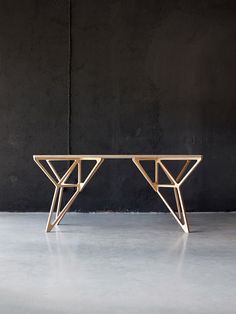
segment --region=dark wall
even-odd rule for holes
[[[71,132],[68,128],[67,78],[68,62],[68,0],[0,1],[0,146],[1,175],[0,188],[0,211],[40,211],[47,210],[51,199],[52,187],[46,178],[32,161],[32,154],[67,154],[68,136],[71,140],[71,150],[73,154],[127,153],[150,154],[203,154],[205,159],[184,186],[186,206],[193,211],[236,210],[236,87],[236,1],[217,0],[205,1],[136,0],[122,1],[109,0],[105,1],[88,0],[84,1],[72,0]],[[146,210],[156,211],[164,209],[161,203],[134,166],[128,161],[107,161],[76,201],[73,209],[88,210]]]

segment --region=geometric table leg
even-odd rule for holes
[[[169,204],[162,194],[159,190],[157,192],[160,197],[169,210],[176,220],[177,222],[183,230],[184,232],[188,233],[190,232],[189,229],[188,223],[184,206],[180,190],[181,189],[177,188],[176,189],[175,193],[176,205],[178,209],[178,217],[176,214],[173,209]]]
[[[137,167],[156,193],[159,195],[162,200],[184,232],[189,233],[189,228],[183,201],[180,189],[180,187],[187,178],[197,166],[201,160],[201,158],[190,159],[196,162],[190,167],[190,168],[186,173],[186,171],[190,164],[190,160],[178,158],[174,158],[168,157],[167,159],[163,158],[149,158],[141,157],[143,158],[134,157],[132,160]],[[172,160],[185,161],[184,165],[179,173],[175,179],[174,177],[163,163],[166,160],[170,161]],[[143,167],[140,162],[143,160],[149,160],[155,162],[155,178],[154,183]],[[173,208],[161,192],[160,190],[161,188],[172,189],[174,193],[175,201],[176,202],[177,214],[175,212]],[[161,184],[159,176],[159,168],[161,168],[170,182],[169,184]]]
[[[53,213],[60,200],[59,199],[58,195],[61,195],[57,192],[59,192],[59,188],[57,187],[56,186],[50,210],[46,227],[46,232],[50,232],[53,228],[55,226],[61,221],[65,214],[69,209],[72,205],[80,191],[77,187],[76,191],[77,192],[75,192],[59,214],[57,215],[55,220],[52,222],[51,223],[52,215]]]
[[[41,162],[41,160],[35,159],[35,161],[46,175],[49,179],[54,185],[55,189],[46,226],[46,232],[50,232],[53,228],[61,222],[64,217],[66,213],[70,208],[80,192],[82,191],[96,172],[104,160],[103,158],[89,158],[85,158],[65,159],[55,159],[57,160],[72,161],[72,164],[62,177],[59,176],[56,170],[53,166],[51,162],[56,160],[54,159],[50,159],[46,160],[50,168],[56,179],[53,177]],[[82,161],[84,160],[89,160],[96,161],[96,163],[83,182],[81,180],[81,175]],[[62,200],[63,196],[64,188],[75,188],[75,191],[63,208],[61,209]],[[68,179],[76,167],[78,167],[78,173],[77,175],[78,179],[77,183],[67,183]],[[56,216],[54,220],[52,218],[54,211],[56,211]]]
[[[163,163],[164,160],[159,160],[159,164],[162,169],[165,173],[169,179],[171,183],[171,185],[160,185],[157,187],[160,187],[173,188],[175,197],[176,205],[178,211],[178,215],[175,213],[164,197],[158,189],[157,190],[158,193],[161,198],[176,220],[183,230],[184,232],[189,233],[189,227],[185,209],[184,205],[180,188],[183,183],[192,172],[197,166],[200,162],[202,158],[196,158],[194,163],[190,168],[187,172],[187,170],[189,166],[191,161],[189,160],[183,159],[181,160],[186,162],[185,163],[176,178],[174,178],[174,177]],[[167,159],[170,160],[177,160],[173,158],[174,159]]]

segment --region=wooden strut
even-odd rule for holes
[[[97,171],[105,159],[131,159],[152,188],[160,197],[168,209],[185,233],[189,233],[189,228],[184,205],[180,188],[183,183],[192,172],[195,169],[202,159],[201,155],[137,155],[60,155],[40,155],[36,156],[33,156],[34,160],[50,181],[54,184],[55,188],[45,232],[50,232],[56,225],[60,224],[66,213],[70,208],[80,192],[82,191]],[[185,161],[185,163],[175,180],[174,177],[163,163],[163,161],[168,161]],[[72,163],[69,168],[62,177],[58,173],[51,162],[58,160],[71,161]],[[173,189],[178,214],[176,214],[174,210],[160,191],[161,188]],[[81,178],[82,162],[84,160],[91,160],[97,162],[90,172],[85,180],[82,182]],[[140,162],[145,160],[154,161],[155,163],[155,176],[154,183],[143,167]],[[73,188],[76,190],[63,208],[61,208],[64,189],[66,188]],[[166,175],[170,182],[169,184],[160,184],[159,169],[160,167]],[[76,167],[78,168],[77,175],[77,183],[66,183],[69,177]],[[40,161],[46,161],[55,178],[48,171]],[[191,161],[195,162],[186,173],[186,171]],[[54,220],[52,218],[54,211],[56,211],[56,216]]]

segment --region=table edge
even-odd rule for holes
[[[138,154],[134,154],[124,155],[125,154],[104,155],[100,154],[102,155],[33,155],[33,159],[36,160],[42,160],[55,159],[70,160],[84,158],[92,158],[97,159],[95,158],[108,159],[131,159],[135,158],[142,159],[142,158],[146,159],[169,159],[167,158],[176,159],[203,159],[203,155],[190,155],[192,154],[186,155],[174,155],[170,154],[166,155],[146,155],[142,154],[142,155]]]

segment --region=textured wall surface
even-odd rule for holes
[[[205,159],[184,186],[186,206],[193,211],[236,210],[236,87],[236,2],[223,0],[199,1],[142,0],[118,1],[72,0],[71,132],[68,131],[67,78],[68,46],[68,1],[9,0],[0,2],[0,151],[1,171],[0,192],[0,211],[40,211],[47,210],[51,199],[52,187],[46,178],[32,161],[32,154],[63,154],[67,152],[68,135],[71,139],[71,153],[76,154],[122,153],[157,154],[203,154]],[[144,179],[129,161],[107,161],[76,201],[73,210],[128,210],[156,211],[165,209]]]

